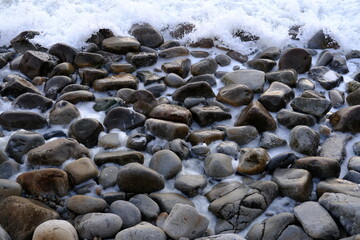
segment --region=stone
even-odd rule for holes
[[[110,167],[105,167],[100,173],[98,180],[99,183],[104,189],[115,186],[116,185],[117,177],[119,170],[119,168],[115,166],[108,166]]]
[[[44,89],[45,95],[48,98],[55,100],[57,97],[58,93],[60,93],[63,88],[68,85],[72,83],[72,81],[70,77],[64,76],[55,76],[51,78],[45,83]]]
[[[226,86],[232,84],[241,84],[246,86],[252,90],[255,93],[263,92],[263,88],[265,83],[265,73],[261,71],[255,70],[236,70],[238,71],[231,72],[224,75],[221,79],[221,80],[225,85]]]
[[[156,151],[158,152],[154,153],[150,160],[149,164],[149,168],[150,168],[161,174],[165,179],[171,179],[175,177],[181,170],[182,168],[182,163],[180,158],[173,152],[169,150],[165,149],[164,150]]]
[[[119,147],[121,144],[119,138],[119,134],[117,133],[109,133],[99,138],[98,145],[99,146],[104,148],[105,149],[110,149]]]
[[[227,66],[231,64],[231,58],[228,56],[224,54],[220,54],[216,56],[215,59],[218,64],[223,67],[223,66]]]
[[[204,162],[204,166],[206,174],[210,177],[215,178],[222,178],[227,177],[235,173],[232,164],[232,159],[230,156],[220,153],[212,153],[214,154],[210,154],[205,158]]]
[[[294,208],[294,214],[296,218],[301,224],[308,235],[315,239],[337,239],[339,236],[339,230],[335,222],[327,211],[317,202],[308,201],[303,203],[299,205]]]
[[[141,82],[144,82],[144,86],[155,83],[160,83],[164,78],[164,76],[161,76],[157,74],[150,71],[145,70],[143,71],[137,71],[136,76]]]
[[[246,186],[238,182],[223,182],[214,186],[210,192],[206,193],[207,199],[211,202],[208,209],[219,218],[215,227],[215,233],[230,232],[234,233],[240,231],[250,225],[253,220],[263,212],[278,194],[278,187],[274,182],[268,181],[257,181],[250,185]]]
[[[325,66],[327,65],[333,60],[334,56],[332,53],[327,50],[323,50],[319,55],[316,63],[316,67],[321,66]]]
[[[296,85],[296,89],[297,88],[303,91],[308,90],[314,90],[315,88],[315,83],[309,79],[305,78],[301,78],[297,81]]]
[[[325,116],[330,110],[332,106],[331,101],[328,100],[324,98],[313,98],[297,97],[293,99],[294,100],[290,104],[294,111],[310,114],[316,117],[321,118]]]
[[[270,72],[276,65],[276,61],[269,59],[254,59],[247,62],[246,65],[251,68],[254,69],[265,72]]]
[[[164,222],[163,229],[170,237],[174,239],[178,239],[181,237],[187,237],[192,239],[203,236],[209,224],[209,220],[204,216],[198,213],[196,209],[192,206],[181,204],[176,204],[173,208],[168,217]],[[179,220],[183,224],[179,225]]]
[[[191,56],[195,57],[196,58],[205,58],[209,56],[210,56],[209,52],[205,51],[190,51]]]
[[[251,125],[255,127],[256,127],[257,131],[261,133],[261,132],[268,131],[275,131],[277,127],[276,122],[274,119],[265,108],[259,101],[252,101],[247,107],[243,109],[239,115],[238,115],[234,124],[234,126],[238,126]]]
[[[169,87],[178,88],[185,85],[186,83],[186,81],[181,77],[174,73],[169,73],[169,74],[165,76],[164,81],[165,85]]]
[[[307,126],[302,125],[298,125],[291,130],[289,138],[289,144],[291,148],[292,149],[298,152],[303,154],[312,156],[316,155],[320,140],[319,134],[309,127]]]
[[[56,240],[60,240],[64,239],[71,240],[79,240],[78,235],[75,228],[67,221],[63,220],[49,220],[45,222],[36,227],[32,239],[35,240],[49,239]]]
[[[85,145],[87,148],[91,148],[95,146],[97,146],[99,134],[103,131],[104,131],[104,127],[103,126],[100,122],[95,119],[91,118],[83,118],[73,122],[70,126],[68,132],[68,136],[75,139],[76,140],[80,143]]]
[[[152,137],[152,136],[140,133],[136,133],[129,136],[126,143],[126,147],[132,149],[139,151],[143,151],[146,149],[147,145],[154,137]]]
[[[355,81],[356,80],[352,81],[349,81],[346,85],[346,90],[348,94],[349,92],[349,94],[355,91],[360,88],[360,83],[359,81]]]
[[[66,101],[58,101],[51,110],[49,116],[49,123],[55,125],[66,125],[73,121],[75,119],[79,117],[80,117],[80,113],[77,107],[71,103]]]
[[[75,218],[74,225],[81,239],[93,239],[94,237],[105,238],[109,238],[113,237],[118,233],[122,226],[122,219],[118,215],[110,213],[87,213],[89,214],[81,215]]]
[[[181,59],[175,60],[171,62],[167,62],[163,64],[162,63],[161,69],[166,73],[174,73],[183,78],[187,77],[190,71],[191,67],[191,63],[190,59],[186,58],[185,59]]]
[[[270,157],[266,150],[265,150],[261,148],[241,148],[240,152],[240,156],[237,168],[237,172],[252,175],[258,174],[262,173],[265,169],[267,163],[270,159]]]
[[[21,129],[30,130],[41,129],[47,126],[48,124],[47,120],[41,115],[37,113],[33,112],[23,111],[3,111],[0,115],[0,124],[3,128],[8,129]]]
[[[125,54],[129,52],[138,52],[140,49],[140,44],[135,38],[131,37],[124,37],[118,36],[120,37],[110,37],[105,39],[102,43],[102,49],[109,52],[119,54]]]
[[[82,102],[91,102],[95,100],[95,96],[92,92],[83,90],[79,90],[77,91],[73,91],[62,94],[57,100],[58,101],[65,101],[75,104]]]
[[[216,83],[216,79],[214,75],[212,74],[210,74],[206,73],[208,74],[203,74],[191,77],[187,82],[188,83],[198,82],[203,81],[209,83],[210,86],[214,86],[218,83]]]
[[[157,53],[149,52],[141,52],[139,53],[128,53],[126,56],[126,60],[131,64],[138,68],[142,67],[146,67],[155,65],[158,59],[158,57]]]
[[[360,198],[359,188],[358,184],[342,179],[336,178],[331,178],[325,180],[318,183],[316,191],[318,197],[320,198],[323,194],[327,192],[336,193],[341,193],[359,198]]]
[[[348,105],[352,106],[356,105],[360,105],[360,101],[359,96],[360,90],[358,89],[348,94],[346,98],[346,103],[347,101]]]
[[[177,193],[152,193],[148,196],[152,199],[159,205],[161,213],[162,212],[170,213],[172,210],[175,204],[181,203],[179,204],[184,204],[195,207],[194,203],[191,200],[184,196]]]
[[[219,101],[230,105],[236,107],[249,104],[253,99],[254,95],[252,90],[248,87],[246,85],[238,84],[231,84],[221,88],[216,97],[217,100]]]
[[[232,59],[237,61],[241,63],[244,63],[248,61],[248,57],[247,56],[233,50],[231,50],[226,53],[227,57],[228,56]]]
[[[339,108],[340,106],[344,104],[345,100],[344,101],[345,96],[344,92],[337,90],[330,90],[328,94],[333,107],[335,108]]]
[[[318,66],[320,67],[315,67],[309,70],[309,76],[315,81],[319,82],[319,83],[324,89],[329,90],[339,86],[342,81],[343,83],[343,77],[339,74],[323,66]]]
[[[173,38],[177,39],[181,39],[186,35],[194,31],[196,27],[194,24],[185,22],[186,23],[181,23],[176,26],[175,27],[175,28],[170,31],[170,36]]]
[[[22,190],[22,188],[20,184],[14,181],[5,179],[0,179],[0,202],[10,196],[21,196]]]
[[[296,201],[301,202],[308,201],[312,191],[312,179],[311,175],[307,170],[301,169],[283,169],[278,168],[274,172],[272,176],[272,180],[278,185],[280,193],[284,196],[294,199]]]
[[[261,95],[260,96],[258,100],[267,110],[273,112],[277,112],[281,109],[286,107],[286,106],[294,96],[294,93],[290,87],[280,82],[273,82],[267,90]]]
[[[360,184],[360,173],[356,171],[352,170],[349,170],[343,178],[345,180],[347,180],[355,183]]]
[[[346,232],[350,235],[354,235],[359,234],[360,230],[359,219],[360,216],[357,210],[359,206],[359,198],[340,193],[324,193],[322,197],[319,199],[319,203],[345,228]]]
[[[312,156],[310,157],[306,157],[295,160],[291,167],[294,168],[301,169],[305,169],[310,172],[313,178],[318,178],[322,180],[330,178],[335,178],[339,177],[340,171],[340,166],[339,161],[333,158],[327,157]]]
[[[5,150],[9,157],[13,158],[15,160],[20,163],[23,163],[23,156],[30,151],[30,150],[42,145],[46,142],[45,141],[44,137],[40,134],[35,132],[23,131],[17,131],[10,137]]]
[[[160,138],[162,138],[168,140],[172,140],[177,138],[184,139],[188,134],[190,129],[189,128],[186,124],[180,123],[151,118],[150,118],[145,121],[145,129],[150,132],[154,135]]]
[[[237,234],[229,233],[223,233],[225,234],[220,234],[208,236],[206,237],[198,238],[195,240],[244,240],[246,239]]]
[[[257,54],[254,58],[255,59],[267,59],[276,60],[280,57],[281,51],[279,48],[275,47],[269,47],[267,48],[261,52]]]
[[[95,212],[100,212],[104,211],[107,207],[107,205],[106,201],[100,198],[93,197],[84,195],[75,195],[67,199],[65,204],[68,209],[80,215],[81,214],[85,214]]]
[[[159,50],[163,50],[174,47],[178,47],[180,46],[180,42],[175,40],[166,40],[168,41],[164,41],[163,45],[162,43],[161,46],[160,45]]]
[[[232,157],[235,159],[237,159],[238,158],[239,148],[238,144],[232,141],[225,141],[216,146],[216,151],[219,153],[223,153]]]
[[[295,112],[287,109],[283,109],[278,112],[276,118],[279,124],[283,125],[289,129],[291,129],[299,125],[312,126],[316,123],[317,120],[314,116],[307,114]]]
[[[142,114],[136,112],[130,109],[123,107],[118,107],[111,109],[106,115],[103,124],[109,130],[116,128],[117,128],[123,131],[129,130],[143,125],[146,119],[146,117]]]
[[[125,229],[121,231],[116,235],[115,240],[121,240],[125,239],[130,240],[142,239],[157,240],[166,240],[167,236],[166,235],[162,229],[151,224],[146,222],[142,222],[130,228]]]
[[[256,223],[251,227],[246,236],[246,239],[251,240],[277,239],[287,227],[291,224],[295,224],[295,219],[294,214],[285,212],[278,214],[265,219],[260,223]]]
[[[203,74],[212,74],[216,71],[218,66],[216,61],[215,60],[215,59],[208,57],[196,63],[191,66],[191,74],[194,76],[202,75]]]
[[[129,163],[136,162],[142,164],[143,164],[144,160],[144,156],[141,152],[124,150],[119,150],[117,151],[107,152],[103,152],[97,153],[94,157],[94,161],[98,166],[108,163],[114,163],[120,165],[125,165]]]
[[[87,67],[100,68],[105,62],[105,60],[103,56],[99,54],[95,53],[85,52],[78,52],[75,57],[74,60],[74,65],[78,68],[83,68]]]
[[[33,233],[38,225],[42,223],[52,219],[56,219],[60,218],[59,214],[55,211],[50,208],[46,205],[38,201],[28,199],[16,196],[11,196],[0,202],[0,224],[4,230],[8,233],[11,239],[18,239],[20,240],[31,239]]]
[[[330,115],[329,119],[330,123],[335,131],[347,132],[356,133],[360,132],[360,126],[359,128],[360,118],[360,113],[359,115],[360,105],[355,105],[357,106],[346,107],[341,109]]]
[[[90,155],[89,150],[84,146],[79,144],[76,140],[70,139],[58,138],[60,139],[53,140],[33,149],[28,152],[28,161],[29,165],[48,165],[59,166],[63,164],[67,160],[71,158],[76,159],[83,157],[89,157]]]
[[[284,152],[279,154],[278,154],[271,158],[267,164],[265,170],[270,173],[272,173],[275,169],[280,168],[286,168],[290,165],[294,163],[298,158],[294,153],[290,152]]]
[[[166,59],[178,57],[185,56],[189,55],[189,51],[186,47],[180,46],[175,46],[173,47],[164,49],[164,50],[159,51],[159,53],[158,53],[161,58],[165,58]]]
[[[156,48],[160,46],[164,41],[162,34],[151,25],[147,23],[137,23],[132,25],[130,31],[129,29],[129,33],[137,39],[141,45],[153,48]]]
[[[138,194],[131,198],[130,198],[129,202],[133,204],[140,210],[142,217],[146,220],[150,221],[156,219],[160,213],[160,209],[157,203],[148,196],[149,195],[143,194]]]
[[[14,175],[20,172],[20,164],[16,162],[12,161],[6,161],[0,164],[0,178],[3,179],[8,179]]]
[[[153,84],[145,89],[146,90],[152,93],[156,98],[160,98],[165,92],[167,90],[167,86],[165,84],[161,83],[157,84]],[[164,98],[161,99],[165,100]],[[166,101],[167,103],[167,98]]]
[[[122,191],[134,193],[148,193],[160,190],[164,188],[164,179],[161,174],[138,163],[129,163],[119,170],[117,179],[117,183],[119,187]]]
[[[213,129],[199,129],[201,130],[196,130],[190,133],[188,137],[188,140],[193,146],[201,143],[210,144],[215,141],[220,140],[224,140],[225,136],[223,132],[219,130]]]
[[[49,53],[59,58],[61,62],[73,63],[75,57],[78,52],[78,50],[69,45],[62,43],[58,43],[53,45],[52,46],[49,50]]]
[[[244,145],[252,141],[258,137],[259,135],[258,131],[257,130],[254,126],[247,125],[247,126],[232,127],[228,127],[225,129],[225,133],[228,140],[236,142],[239,146]]]
[[[70,180],[71,181],[73,185],[77,185],[91,179],[96,179],[99,174],[99,172],[92,160],[86,157],[82,157],[70,163],[64,167],[64,171],[68,173]]]
[[[211,98],[215,97],[215,95],[210,85],[206,82],[200,81],[202,82],[199,82],[189,83],[179,88],[175,91],[172,94],[173,101],[174,100],[180,102],[184,102],[185,99],[191,97],[198,97]]]
[[[197,195],[202,193],[202,191],[207,185],[207,178],[203,175],[181,175],[176,178],[174,185],[175,188],[191,198],[197,196]]]
[[[53,104],[52,100],[45,97],[37,94],[35,93],[24,93],[18,97],[13,101],[13,105],[20,108],[25,109],[38,109],[42,112],[44,112],[51,108]]]
[[[275,148],[287,145],[287,141],[273,133],[269,132],[263,132],[261,135],[259,143],[259,147],[267,149]]]
[[[58,64],[59,60],[58,58],[54,56],[44,52],[36,51],[32,51],[30,50],[25,52],[21,60],[20,65],[20,70],[23,74],[32,79],[33,79],[37,76],[47,76],[56,65]]]
[[[29,41],[30,39],[34,39],[37,35],[40,35],[40,32],[36,31],[23,31],[10,41],[11,45],[12,48],[17,52],[22,54],[29,50],[43,50],[43,47],[37,44],[34,44]]]
[[[172,151],[179,156],[180,159],[184,159],[188,158],[190,154],[189,145],[188,143],[181,139],[175,139],[173,140],[168,142],[164,147],[166,149],[168,149]]]
[[[190,111],[184,107],[178,105],[168,104],[161,104],[159,105],[158,105],[152,109],[149,115],[150,117],[165,120],[182,123],[186,124],[190,126],[192,122],[192,115]]]
[[[318,154],[319,156],[332,158],[340,162],[341,163],[344,159],[346,155],[346,146],[347,142],[354,138],[351,135],[339,133],[337,134],[333,134],[328,138],[326,140],[322,145],[320,150]]]
[[[329,66],[330,68],[340,74],[346,74],[350,71],[349,70],[346,63],[346,59],[343,57],[336,57],[330,62]]]
[[[300,227],[296,225],[289,225],[282,233],[277,240],[285,240],[289,239],[296,240],[312,240],[312,238],[308,236],[304,230]]]
[[[81,84],[91,87],[94,81],[98,79],[101,79],[107,77],[108,73],[106,70],[99,69],[93,68],[82,68],[78,70],[78,73],[81,79]]]
[[[135,111],[148,116],[151,111],[158,103],[154,95],[150,92],[146,90],[137,90],[132,93],[128,97],[126,102],[129,104],[133,104],[132,106]]]
[[[41,96],[41,92],[30,82],[24,78],[20,76],[16,75],[8,75],[5,77],[9,79],[8,80],[3,87],[0,92],[2,96],[7,96],[12,98],[16,98],[26,93],[32,93]]]
[[[285,51],[281,56],[279,62],[279,70],[286,69],[293,69],[299,74],[307,72],[310,69],[311,65],[312,58],[308,51],[304,49],[300,48],[290,48]]]
[[[112,63],[111,65],[110,63],[109,70],[110,72],[115,74],[122,73],[132,73],[136,71],[136,67],[133,65],[129,63]],[[107,76],[104,76],[100,78],[103,78]]]
[[[347,168],[349,169],[347,170],[354,170],[360,172],[360,157],[356,156],[354,156],[350,158],[348,162]]]
[[[122,88],[127,88],[136,89],[138,88],[138,84],[136,79],[133,75],[126,73],[119,73],[121,74],[110,76],[105,78],[99,79],[94,80],[92,85],[95,91],[102,92],[108,91],[111,90],[118,90]]]
[[[336,49],[340,47],[338,43],[327,34],[324,33],[323,30],[320,30],[317,32],[309,39],[307,44],[309,48],[314,49],[321,49],[332,48]]]
[[[222,110],[220,107],[214,106],[210,106],[206,107],[194,107],[189,110],[191,111],[194,121],[195,121],[201,125],[202,127],[210,125],[214,123],[215,122],[231,119],[231,114]]]
[[[68,195],[71,189],[68,174],[64,171],[60,169],[52,168],[43,168],[45,169],[34,170],[20,174],[16,180],[22,187],[24,191],[34,196],[39,196],[51,199],[55,199],[58,196],[62,197],[63,196]]]
[[[111,204],[109,208],[109,212],[117,215],[121,218],[123,223],[122,225],[122,229],[123,229],[135,226],[136,224],[140,223],[141,219],[141,213],[139,209],[133,204],[130,202],[122,200],[117,200]]]

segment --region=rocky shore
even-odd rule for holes
[[[195,42],[185,43],[180,39],[196,29],[195,25],[187,23],[180,24],[172,29],[158,30],[146,23],[132,25],[128,36],[116,36],[110,29],[101,29],[89,37],[81,50],[60,42],[48,48],[33,43],[32,39],[40,33],[33,31],[22,32],[6,47],[0,48],[0,73],[2,77],[0,107],[1,142],[0,161],[0,240],[83,239],[104,239],[127,240],[148,239],[249,240],[360,239],[360,141],[356,140],[360,131],[360,51],[340,52],[337,41],[320,31],[310,39],[306,48],[292,47],[280,49],[275,46],[247,56],[233,50],[218,46],[215,38],[203,38]],[[295,207],[283,212],[267,212],[267,208],[283,197],[295,203]],[[233,34],[243,41],[258,41],[258,37],[248,32],[238,31]],[[288,32],[296,43],[299,28],[295,27]],[[246,228],[245,238],[238,234]],[[346,151],[350,140],[352,151]],[[265,220],[254,222],[259,216]],[[342,169],[347,169],[341,178]]]

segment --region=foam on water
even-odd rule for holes
[[[256,49],[271,46],[284,47],[293,43],[288,36],[289,27],[302,24],[300,42],[303,46],[312,35],[322,28],[341,44],[342,49],[347,50],[357,48],[360,31],[360,17],[358,13],[360,9],[360,2],[356,0],[335,0],[331,1],[323,0],[312,1],[308,0],[277,0],[269,1],[255,0],[251,1],[243,0],[214,0],[210,1],[202,0],[193,1],[189,0],[176,1],[160,0],[124,0],[120,1],[106,0],[99,1],[93,0],[66,0],[62,1],[50,0],[2,0],[0,6],[0,46],[9,44],[9,41],[22,31],[29,30],[36,30],[42,32],[34,41],[48,47],[57,42],[65,42],[77,47],[83,46],[85,41],[92,33],[100,28],[109,28],[119,35],[126,35],[131,25],[137,22],[148,22],[157,28],[165,30],[171,28],[182,22],[191,22],[197,26],[197,30],[187,36],[184,40],[195,40],[202,37],[215,37],[226,46],[244,53],[249,53]],[[232,33],[240,29],[250,32],[261,39],[256,42],[241,42],[239,38],[234,38]]]

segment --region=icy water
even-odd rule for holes
[[[128,35],[128,31],[133,23],[142,22],[147,22],[163,32],[165,39],[170,39],[169,30],[173,29],[178,23],[187,22],[193,23],[197,26],[195,30],[179,42],[183,43],[205,37],[217,38],[217,43],[245,54],[249,54],[273,46],[284,49],[290,45],[305,47],[309,38],[321,28],[339,43],[341,49],[329,51],[344,54],[350,50],[359,48],[360,30],[360,0],[335,0],[331,1],[321,0],[316,1],[278,0],[269,1],[257,0],[250,1],[246,0],[230,1],[221,0],[205,1],[192,1],[188,0],[178,1],[158,0],[160,1],[96,0],[77,1],[67,0],[60,1],[54,0],[46,0],[20,1],[2,0],[0,6],[0,46],[8,45],[11,39],[24,30],[35,30],[42,33],[32,41],[47,47],[59,42],[67,43],[78,48],[82,47],[91,34],[101,28],[109,28],[117,35]],[[292,199],[279,197],[270,206],[265,213],[253,222],[259,222],[265,218],[266,214],[275,214],[286,211],[291,212],[296,203]],[[216,219],[207,209],[209,203],[204,196],[198,196],[192,199],[197,209],[211,220],[209,228],[214,228]],[[203,165],[200,160],[194,158],[184,161],[182,174],[204,174]],[[94,118],[102,122],[105,116],[104,112],[95,112],[92,108],[93,103],[82,103],[77,105],[81,113],[81,117]],[[355,72],[359,72],[360,59],[352,59],[347,62],[350,72],[344,75],[344,82],[337,89],[344,91],[346,82],[350,81]],[[238,38],[233,37],[233,32],[239,29],[245,30],[259,37],[257,42],[243,42]],[[354,155],[351,147],[354,142],[360,141],[360,137],[356,135],[347,145],[347,155],[342,165],[341,177],[345,176],[348,159]],[[288,34],[289,27],[300,25],[299,41],[291,40]],[[283,126],[279,125],[275,133],[288,141],[289,131]],[[242,107],[231,109],[233,118],[220,124],[233,125],[236,115],[240,113]],[[217,71],[232,71],[234,65],[246,68],[241,64],[233,60],[231,65],[226,67],[219,67]],[[273,156],[284,151],[292,151],[288,146],[269,150],[269,154]],[[175,180],[168,180],[164,192],[178,192],[173,186]],[[11,133],[4,131],[5,137],[0,138],[0,148],[4,149]],[[127,134],[118,130],[112,130],[118,133],[123,147],[127,138]],[[224,52],[215,48],[208,50],[212,57]],[[1,111],[11,109],[11,104],[1,102]],[[238,180],[242,182],[242,177],[234,175],[224,181]],[[5,67],[1,71],[0,78],[11,72]],[[213,88],[216,94],[223,84],[218,80],[217,85]],[[215,142],[209,145],[212,152],[216,152],[215,148],[220,142]],[[92,156],[104,149],[100,148],[92,148]],[[257,147],[258,138],[246,146]],[[162,146],[167,142],[157,139],[155,144]],[[145,154],[145,166],[149,162],[151,155]],[[209,191],[214,184],[209,184],[203,192]],[[241,232],[242,237],[246,235],[249,228]],[[198,125],[192,124],[192,130],[198,129]],[[67,132],[67,128],[57,127],[61,131]],[[193,64],[201,59],[191,58]],[[313,127],[317,132],[321,123]],[[114,191],[118,188],[111,188],[104,191]],[[314,56],[312,67],[318,59]],[[169,88],[167,93],[171,93],[174,89]],[[49,130],[39,130],[43,134]],[[235,158],[232,165],[237,166]],[[323,91],[318,85],[316,90]],[[295,96],[299,96],[300,92],[295,92]],[[156,66],[161,66],[161,59]],[[300,74],[298,78],[306,76]],[[269,180],[271,176],[263,178]],[[152,70],[155,66],[147,68]],[[253,59],[251,54],[248,59]]]

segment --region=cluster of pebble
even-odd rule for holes
[[[243,240],[237,233],[250,226],[257,217],[263,214],[274,199],[285,196],[299,202],[294,211],[275,214],[252,226],[245,237],[250,240],[358,239],[360,232],[360,190],[360,157],[354,156],[349,160],[347,173],[343,180],[339,178],[342,164],[346,156],[345,146],[360,130],[360,74],[352,75],[353,80],[346,82],[346,93],[338,90],[349,70],[346,62],[360,57],[360,52],[354,50],[344,57],[331,50],[325,50],[320,53],[314,67],[311,60],[318,52],[312,49],[338,48],[336,42],[321,31],[308,41],[309,49],[289,48],[282,51],[276,47],[271,47],[250,57],[231,50],[217,49],[216,57],[209,53],[214,46],[214,39],[201,39],[188,47],[175,40],[164,41],[164,35],[147,23],[133,25],[129,32],[131,36],[115,36],[109,29],[101,29],[89,38],[86,47],[80,51],[66,44],[58,43],[47,49],[29,41],[39,33],[32,31],[23,32],[11,41],[11,48],[0,48],[0,71],[12,72],[3,77],[1,105],[10,107],[0,114],[3,139],[7,138],[5,150],[0,152],[0,239],[26,240],[57,239],[156,239]],[[209,219],[198,211],[192,199],[200,195],[207,198],[209,212],[217,217],[215,229],[209,228]],[[191,24],[181,24],[170,32],[172,39],[179,39],[196,28]],[[187,174],[183,170],[188,159],[195,159],[203,170],[202,174]],[[82,115],[78,109],[83,103],[92,106],[94,112],[104,116],[103,121]],[[244,41],[257,41],[257,37],[243,31],[235,33]],[[218,71],[218,68],[229,66],[234,61],[247,68],[235,67],[232,72]],[[286,151],[271,157],[268,150],[289,146],[292,151]],[[275,132],[280,128],[289,132],[288,141]],[[229,181],[229,176],[243,176],[244,181]],[[176,191],[163,191],[171,180]],[[354,144],[355,155],[360,155],[360,142]],[[119,132],[126,133],[126,143],[120,141]],[[208,147],[216,142],[216,153]],[[296,28],[290,32],[296,42]],[[215,93],[216,85],[224,85]],[[203,50],[189,51],[197,46]],[[323,92],[315,91],[315,86],[321,88]],[[306,73],[308,77],[298,78]],[[265,176],[267,180],[258,180]]]

